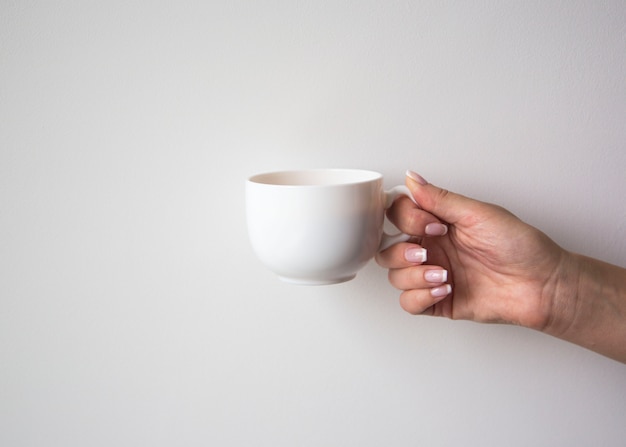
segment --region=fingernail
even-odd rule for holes
[[[409,262],[422,263],[427,260],[427,253],[426,249],[422,248],[408,248],[405,252],[405,259]]]
[[[436,283],[443,283],[447,281],[447,271],[442,269],[440,270],[427,270],[424,274],[424,279],[429,282]]]
[[[433,288],[430,291],[432,297],[437,298],[442,298],[450,294],[452,289],[452,288],[450,284],[446,284],[441,286]]]
[[[425,226],[425,233],[426,235],[435,236],[442,236],[448,233],[448,228],[446,225],[438,223],[431,223]]]
[[[410,178],[415,181],[421,185],[427,185],[428,183],[422,176],[413,171],[409,170],[406,171],[406,176]]]

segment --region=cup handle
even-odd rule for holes
[[[387,191],[384,191],[385,206],[385,210],[388,209],[399,196],[403,195],[409,197],[419,208],[419,204],[415,200],[408,187],[402,185],[398,185]],[[393,235],[383,232],[381,242],[377,251],[383,251],[395,244],[409,240],[411,236],[404,233],[401,233]]]

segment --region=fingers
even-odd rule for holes
[[[403,291],[400,297],[400,305],[406,311],[415,315],[428,313],[430,307],[442,300],[451,293],[452,288],[450,284],[445,284],[448,280],[448,271],[439,266],[423,264],[427,261],[427,254],[425,249],[418,245],[409,243],[399,243],[378,254],[375,260],[382,266],[389,269],[388,279],[392,286]]]
[[[393,206],[388,209],[387,216],[389,219],[398,229],[404,233],[419,236],[441,236],[446,234],[448,230],[447,226],[431,213],[419,208],[409,199],[405,197],[401,197],[394,202]]]
[[[454,225],[464,218],[472,215],[484,209],[484,204],[480,202],[438,187],[429,183],[417,174],[411,171],[406,172],[406,184],[419,206],[406,197],[399,198],[387,212],[388,217],[403,233],[419,236],[441,236],[447,233],[447,227],[443,222]]]
[[[431,185],[420,176],[408,170],[406,183],[419,207],[407,198],[400,198],[390,207],[387,213],[389,219],[404,233],[416,236],[443,236],[448,232],[448,225],[463,225],[463,219],[473,216],[481,210],[483,205],[479,202]],[[438,266],[424,264],[427,259],[426,251],[419,245],[408,243],[400,243],[376,255],[376,260],[381,266],[389,269],[389,281],[395,287],[403,291],[400,296],[400,305],[406,311],[412,314],[434,314],[435,309],[434,305],[443,300],[452,293],[452,287],[448,282],[448,271]],[[465,220],[465,225],[472,220]]]
[[[388,217],[403,233],[419,236],[441,236],[446,234],[448,230],[447,224],[455,225],[463,219],[484,211],[484,204],[480,202],[438,187],[429,183],[417,174],[411,171],[406,172],[406,184],[419,206],[417,206],[407,198],[399,198],[387,212]]]
[[[471,214],[476,208],[480,206],[480,202],[438,187],[429,183],[417,174],[411,171],[407,171],[406,176],[406,184],[412,193],[417,203],[419,203],[421,208],[442,220],[450,224],[455,224],[465,217]],[[406,215],[403,216],[406,220]]]

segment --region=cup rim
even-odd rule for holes
[[[274,171],[256,174],[248,178],[249,183],[261,185],[285,187],[323,187],[336,186],[355,185],[368,183],[382,179],[382,174],[376,171],[361,169],[335,168],[316,168],[314,169],[301,169]]]

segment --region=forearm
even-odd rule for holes
[[[626,269],[580,255],[567,253],[566,272],[562,277],[562,282],[554,299],[555,304],[552,322],[546,329],[547,333],[579,345],[626,364]]]

